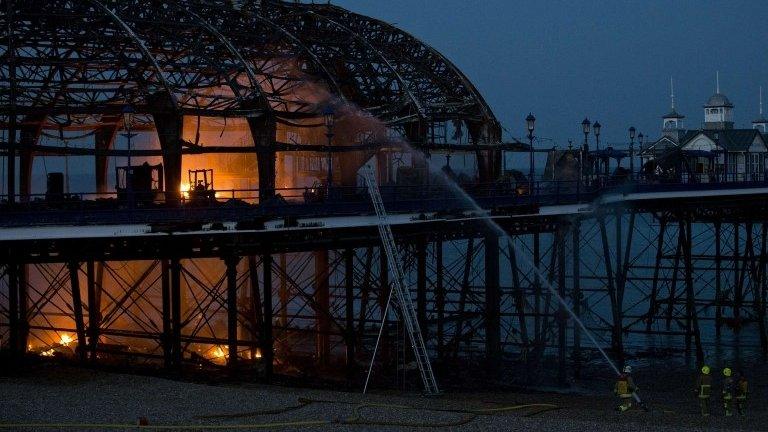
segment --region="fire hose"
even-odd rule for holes
[[[289,421],[247,424],[220,424],[215,425],[197,424],[169,424],[151,425],[95,423],[0,423],[0,429],[70,429],[85,430],[89,429],[156,430],[245,430],[312,427],[341,424],[363,426],[395,426],[411,428],[444,428],[465,425],[480,416],[491,416],[514,411],[535,409],[524,416],[529,417],[561,408],[557,405],[549,404],[528,404],[479,409],[467,409],[433,408],[404,405],[372,403],[364,403],[298,398],[298,404],[275,409],[237,413],[217,414],[192,417],[199,420],[230,419],[280,414],[298,410],[313,404],[334,404],[353,405],[352,413],[347,419]],[[437,422],[412,422],[366,419],[363,415],[363,410],[376,408],[399,410],[415,410],[445,413],[462,414],[461,418],[453,421]]]

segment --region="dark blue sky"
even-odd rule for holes
[[[758,114],[758,86],[762,84],[768,100],[768,5],[763,1],[666,1],[654,0],[620,1],[415,0],[333,0],[334,4],[393,23],[441,51],[470,77],[485,97],[504,126],[515,136],[524,136],[524,116],[531,110],[537,117],[537,135],[554,138],[561,147],[567,145],[567,138],[581,141],[580,122],[586,116],[603,124],[603,142],[625,142],[627,128],[632,124],[655,140],[660,132],[660,116],[669,111],[669,77],[674,76],[678,111],[687,116],[686,127],[697,128],[703,120],[702,105],[715,89],[715,71],[720,70],[721,91],[734,102],[737,128],[747,126]]]

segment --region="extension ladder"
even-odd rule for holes
[[[392,287],[399,306],[401,318],[404,321],[422,379],[425,393],[429,395],[434,395],[440,393],[437,384],[429,359],[412,299],[409,290],[404,287],[405,281],[403,271],[400,265],[400,259],[375,175],[371,165],[367,165],[361,169],[378,219],[378,228],[382,242],[382,246],[387,258],[389,270],[392,277]]]

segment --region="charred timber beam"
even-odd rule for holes
[[[264,327],[262,297],[259,287],[258,269],[256,257],[250,254],[247,259],[250,293],[250,308],[248,316],[248,321],[250,325],[250,332],[253,345],[251,349],[251,358],[257,358],[256,351],[257,341],[256,336],[262,334]],[[287,320],[282,320],[281,323],[283,326],[287,326]],[[284,271],[284,267],[281,262],[281,271]],[[285,255],[282,253],[281,261]]]
[[[180,201],[182,174],[182,147],[183,125],[183,116],[175,111],[164,110],[168,101],[168,95],[160,93],[154,95],[150,98],[155,106],[152,116],[155,124],[160,143],[164,169],[165,199],[167,204],[178,205]]]
[[[272,288],[272,263],[273,259],[271,254],[265,254],[262,256],[263,278],[263,326],[261,334],[261,344],[262,356],[264,367],[264,377],[265,381],[270,382],[273,376],[274,349],[273,330]]]
[[[24,347],[20,346],[20,330],[19,307],[19,266],[16,264],[6,264],[8,280],[9,298],[9,342],[11,351],[14,357],[19,355],[24,352]]]
[[[28,347],[28,342],[30,327],[30,320],[28,308],[29,296],[29,265],[23,264],[18,267],[18,305],[19,327],[19,342],[20,352],[25,353]]]
[[[99,193],[108,193],[109,160],[106,153],[113,149],[117,131],[117,125],[102,125],[96,131],[94,135],[95,143],[95,173],[96,191]],[[131,155],[135,155],[135,150],[131,150]],[[128,152],[126,151],[126,157]]]
[[[275,193],[276,169],[276,152],[275,148],[277,126],[273,117],[266,116],[258,118],[248,118],[248,124],[255,145],[258,169],[259,181],[259,198],[260,202],[264,202],[274,197]]]
[[[238,349],[237,328],[238,324],[237,281],[237,268],[240,258],[235,256],[229,256],[225,258],[227,286],[227,329],[228,351],[227,364],[232,374],[237,372],[238,360]]]
[[[173,362],[172,330],[173,326],[172,321],[172,299],[170,277],[170,261],[164,258],[161,262],[161,300],[162,330],[161,342],[163,353],[164,367],[170,370],[172,366]]]
[[[41,133],[41,127],[40,123],[43,119],[42,118],[27,119],[33,120],[33,124],[26,124],[20,128],[20,145],[19,170],[19,193],[21,202],[28,202],[32,188],[32,183],[33,165],[34,153],[28,149],[37,144]]]
[[[99,333],[101,318],[101,306],[100,301],[101,297],[98,291],[101,290],[101,285],[96,283],[95,265],[94,261],[90,260],[86,264],[86,270],[88,305],[88,348],[90,355],[90,361],[95,363],[98,346]]]
[[[82,304],[80,289],[79,276],[80,264],[77,262],[70,262],[68,266],[70,278],[71,294],[72,305],[75,323],[77,339],[77,344],[76,353],[81,362],[85,360],[87,342],[86,341]]]
[[[181,339],[181,327],[182,323],[181,314],[181,266],[179,258],[172,258],[170,261],[170,277],[171,301],[172,333],[171,338],[172,366],[176,372],[181,372],[183,356]]]

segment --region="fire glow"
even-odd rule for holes
[[[72,336],[68,334],[62,334],[60,340],[60,345],[63,346],[68,347],[74,340]]]
[[[207,358],[214,363],[219,364],[225,364],[227,359],[227,355],[222,347],[217,345],[208,350],[207,354]]]

